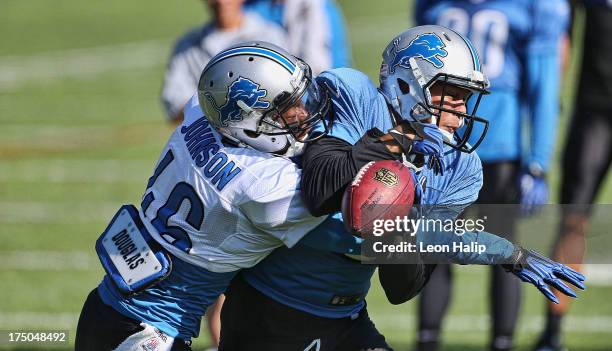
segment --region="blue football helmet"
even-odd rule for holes
[[[391,41],[384,51],[380,74],[380,82],[381,90],[395,114],[413,125],[419,131],[418,123],[433,123],[439,125],[439,118],[442,112],[448,112],[457,115],[460,119],[462,127],[453,134],[447,131],[441,130],[446,144],[461,151],[470,153],[477,148],[484,138],[488,127],[488,121],[475,115],[482,95],[488,93],[489,82],[483,72],[477,52],[469,40],[451,29],[436,25],[427,25],[412,28],[400,34]],[[466,113],[445,108],[441,104],[433,104],[430,89],[437,82],[442,82],[444,88],[447,84],[469,90],[469,96],[466,100]],[[484,124],[483,130],[474,145],[467,144],[476,122]],[[443,88],[442,101],[444,101],[445,93]]]

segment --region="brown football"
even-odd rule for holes
[[[413,205],[415,192],[415,185],[408,167],[398,161],[386,160],[370,162],[361,168],[353,181],[347,188],[343,196],[342,205],[343,220],[348,230],[354,234],[364,237],[371,235],[373,229],[374,221],[378,219],[391,220],[408,215],[410,209]]]

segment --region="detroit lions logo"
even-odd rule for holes
[[[403,49],[398,49],[399,39],[394,42],[395,50],[395,56],[391,65],[390,66],[390,73],[394,73],[395,67],[399,66],[406,68],[410,68],[409,59],[412,57],[419,57],[433,64],[436,68],[440,68],[444,66],[444,64],[440,57],[446,57],[448,53],[442,40],[434,33],[420,34]]]
[[[259,101],[259,99],[267,95],[267,91],[264,89],[259,89],[259,84],[256,83],[244,77],[240,77],[229,86],[227,96],[227,101],[221,106],[218,107],[213,97],[208,93],[205,94],[206,98],[219,113],[219,119],[222,126],[227,126],[229,122],[238,122],[242,120],[242,113],[243,109],[237,104],[240,100],[248,107],[252,109],[261,108],[265,109],[269,107],[271,103],[264,101]]]

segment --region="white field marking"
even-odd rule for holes
[[[79,314],[73,313],[50,313],[28,312],[4,312],[0,311],[0,329],[27,328],[44,328],[52,330],[63,329],[67,329],[71,330],[76,327],[79,318]],[[70,339],[74,340],[74,335],[70,335]],[[84,301],[78,303],[82,304]]]
[[[32,160],[23,160],[0,163],[0,182],[43,182],[54,183],[75,182],[98,183],[111,183],[140,182],[144,186],[148,177],[153,173],[154,161],[141,159],[66,159]]]
[[[29,142],[34,142],[48,137],[57,138],[71,138],[84,136],[89,137],[102,134],[106,137],[110,134],[117,131],[120,126],[106,125],[83,125],[79,126],[71,125],[35,124],[5,123],[2,127],[2,135],[3,141],[10,140],[14,140],[21,141],[25,139]]]
[[[93,248],[91,252],[79,251],[33,251],[29,250],[11,251],[0,251],[0,271],[61,271],[68,271],[72,270],[83,271],[94,270],[98,267],[101,267]]]
[[[0,91],[14,89],[25,83],[54,80],[69,77],[83,77],[92,76],[112,71],[125,70],[150,67],[162,64],[167,60],[170,50],[170,40],[152,40],[115,45],[57,51],[19,56],[8,56],[0,57]]]
[[[608,264],[592,263],[588,263],[583,266],[585,275],[587,278],[586,282],[587,288],[591,286],[608,287],[612,286],[612,263]],[[486,284],[488,284],[489,275],[488,274],[488,267],[483,265],[476,265],[472,266],[461,266],[456,268],[461,269],[461,274],[467,274],[477,276],[485,274]]]
[[[106,202],[92,201],[91,203],[81,202],[18,202],[0,201],[0,223],[83,223],[102,222],[110,220],[115,212],[119,209],[122,204],[118,202]]]
[[[571,332],[594,333],[609,333],[612,328],[612,316],[606,315],[576,316],[569,314],[564,321],[564,330]],[[492,324],[491,317],[487,315],[450,315],[445,319],[444,330],[459,332],[480,331],[489,331]],[[416,315],[401,313],[394,314],[388,313],[383,314],[369,313],[378,328],[384,333],[385,330],[408,330],[416,328]],[[545,324],[545,317],[535,315],[521,317],[518,324],[518,332],[528,334],[539,333]]]
[[[587,278],[586,282],[588,290],[588,286],[612,286],[612,264],[585,264],[584,267],[584,273]]]
[[[0,91],[14,89],[31,82],[50,81],[70,77],[79,78],[93,76],[113,71],[152,67],[164,64],[168,59],[171,48],[171,39],[153,40],[87,48],[65,50],[15,56],[6,56],[0,57]],[[349,20],[348,25],[349,31],[355,42],[355,46],[360,45],[369,45],[375,43],[384,43],[398,33],[401,29],[406,27],[409,19],[402,16],[385,16],[372,18],[363,17]]]
[[[79,314],[75,313],[10,312],[0,312],[0,329],[37,327],[61,329],[70,329],[75,327],[78,320]],[[575,316],[569,315],[564,323],[564,329],[569,332],[592,333],[608,333],[612,328],[612,316]],[[457,332],[470,331],[487,332],[490,328],[490,317],[483,315],[450,315],[445,321],[444,330]],[[373,320],[378,328],[383,334],[391,330],[400,330],[405,331],[414,330],[416,315],[402,313],[394,314],[378,314],[372,313]],[[543,317],[535,316],[522,317],[518,326],[521,333],[532,334],[540,331],[544,322]]]

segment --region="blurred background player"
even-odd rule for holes
[[[162,88],[161,97],[168,119],[177,122],[182,121],[182,110],[185,103],[196,90],[200,73],[211,57],[227,47],[243,41],[264,39],[268,42],[278,45],[308,62],[313,62],[312,70],[316,74],[329,68],[347,66],[351,64],[350,48],[340,9],[333,0],[288,0],[284,1],[262,0],[247,1],[241,0],[206,0],[213,19],[208,23],[195,29],[178,39],[170,59]]]
[[[561,44],[567,26],[569,9],[565,0],[536,1],[526,0],[417,0],[415,15],[417,24],[437,24],[452,28],[471,39],[482,58],[485,73],[491,81],[491,94],[482,99],[479,110],[490,121],[487,135],[478,150],[483,166],[484,181],[477,204],[515,204],[520,200],[522,213],[530,214],[549,199],[545,175],[549,167],[554,145],[558,118]],[[520,281],[507,274],[500,266],[493,266],[490,292],[493,322],[490,346],[492,350],[506,350],[513,348],[513,337],[521,300]],[[441,323],[449,304],[452,272],[450,265],[439,265],[425,288],[419,305],[419,328],[417,340],[419,350],[437,350]],[[487,230],[497,233],[504,233],[509,240],[513,241],[517,214],[515,206],[488,208],[480,208],[480,216],[487,216]]]
[[[254,11],[263,17],[280,25],[287,31],[287,49],[293,54],[308,62],[312,69],[315,76],[327,69],[341,67],[350,67],[352,62],[350,46],[341,9],[334,0],[246,0],[245,9]]]
[[[553,257],[579,270],[584,259],[586,234],[589,228],[589,218],[592,212],[592,205],[601,189],[611,164],[612,154],[612,63],[612,2],[603,0],[572,1],[574,18],[577,4],[584,9],[585,21],[582,56],[582,66],[575,107],[568,131],[562,159],[562,175],[560,201],[563,205],[563,216],[560,224],[559,235],[554,248]],[[561,322],[569,307],[569,301],[561,296],[560,303],[547,305],[546,325],[536,347],[537,351],[554,350],[565,350],[561,338]]]
[[[183,106],[196,91],[201,72],[211,58],[224,49],[237,43],[265,38],[268,42],[284,47],[286,46],[286,36],[283,28],[253,12],[248,12],[243,9],[244,0],[205,0],[212,17],[212,21],[190,31],[178,39],[176,43],[168,64],[161,93],[161,97],[168,119],[179,124],[183,119]]]

